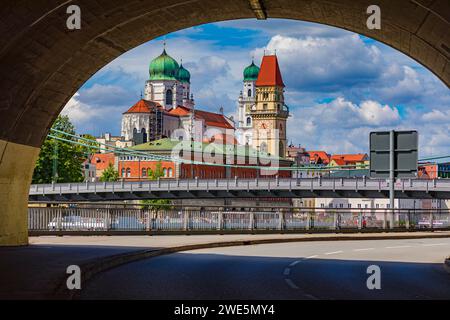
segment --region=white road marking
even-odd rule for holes
[[[289,265],[289,267],[293,267],[299,263],[301,261],[298,260],[293,262]]]
[[[353,251],[364,251],[373,250],[376,248],[362,248],[358,249],[354,249]]]
[[[402,246],[389,246],[384,248],[390,249],[403,248],[408,248],[412,246],[406,245]]]
[[[436,246],[445,245],[449,245],[450,243],[449,244],[447,243],[438,243],[436,244],[424,244],[421,246]]]
[[[290,274],[290,268],[285,268],[284,271],[284,275],[286,276]]]
[[[331,252],[325,253],[325,255],[329,255],[341,253],[344,251],[333,251],[335,252]]]
[[[295,285],[291,279],[285,279],[285,281],[291,288],[295,289],[299,289],[299,287]]]

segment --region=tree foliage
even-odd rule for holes
[[[51,183],[52,181],[59,182],[82,182],[84,178],[82,171],[82,164],[86,159],[86,148],[67,142],[56,139],[52,137],[47,137],[42,146],[36,165],[32,179],[33,183]],[[75,127],[70,121],[69,117],[59,115],[52,127],[52,128],[75,136]],[[50,134],[57,137],[69,140],[72,139],[64,134],[51,131]]]
[[[119,172],[116,170],[115,169],[112,163],[110,163],[106,169],[103,172],[100,178],[100,181],[105,182],[113,182],[118,181],[119,177]]]
[[[142,200],[141,202],[143,210],[144,209],[149,209],[153,210],[157,212],[164,209],[172,209],[171,205],[170,207],[171,201],[167,199],[150,199],[148,200]],[[148,179],[151,180],[156,180],[159,178],[163,177],[164,173],[163,172],[161,161],[159,161],[156,165],[154,170],[150,169],[149,168],[148,175]]]

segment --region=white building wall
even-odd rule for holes
[[[122,118],[121,134],[125,140],[132,140],[133,136],[134,129],[136,129],[138,133],[144,128],[147,134],[150,130],[149,125],[149,114],[141,113],[131,113],[127,114],[124,114]]]

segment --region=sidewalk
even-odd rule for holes
[[[108,268],[144,257],[152,256],[165,249],[165,253],[182,249],[194,249],[198,246],[216,246],[253,244],[271,242],[300,241],[327,241],[350,240],[412,238],[439,237],[450,237],[450,231],[443,232],[381,233],[359,234],[294,234],[246,235],[202,235],[180,236],[71,236],[61,237],[50,236],[40,237],[31,237],[29,247],[0,247],[0,299],[42,299],[60,297],[55,295],[56,288],[63,283],[66,276],[66,267],[72,264],[80,265],[85,270],[82,266],[89,267],[91,275]]]

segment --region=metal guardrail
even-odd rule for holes
[[[181,180],[175,179],[163,179],[155,181],[146,181],[130,182],[126,181],[114,182],[105,182],[67,183],[32,185],[29,193],[30,201],[56,201],[60,200],[81,201],[91,200],[114,199],[176,198],[229,197],[269,197],[273,196],[286,197],[316,197],[321,196],[328,197],[339,196],[339,192],[346,197],[360,197],[363,192],[366,197],[383,197],[384,193],[389,192],[389,183],[384,179],[350,178],[274,178],[243,179],[239,178],[231,179],[185,179]],[[430,197],[450,198],[450,179],[425,180],[415,179],[402,179],[395,182],[396,197],[432,198]]]
[[[155,210],[134,208],[46,207],[28,207],[28,221],[29,231],[35,234],[54,232],[70,234],[74,232],[88,232],[88,233],[121,231],[130,233],[137,232],[157,233],[172,232],[192,232],[213,231],[219,233],[225,231],[266,231],[281,232],[288,231],[309,232],[329,230],[339,231],[344,229],[349,231],[402,229],[406,230],[427,229],[443,229],[450,228],[450,209],[435,209],[431,210],[417,209],[354,209],[316,208],[264,209],[260,208],[248,211],[228,211],[219,209],[205,210],[183,209],[173,209]],[[390,225],[391,220],[394,224]]]

